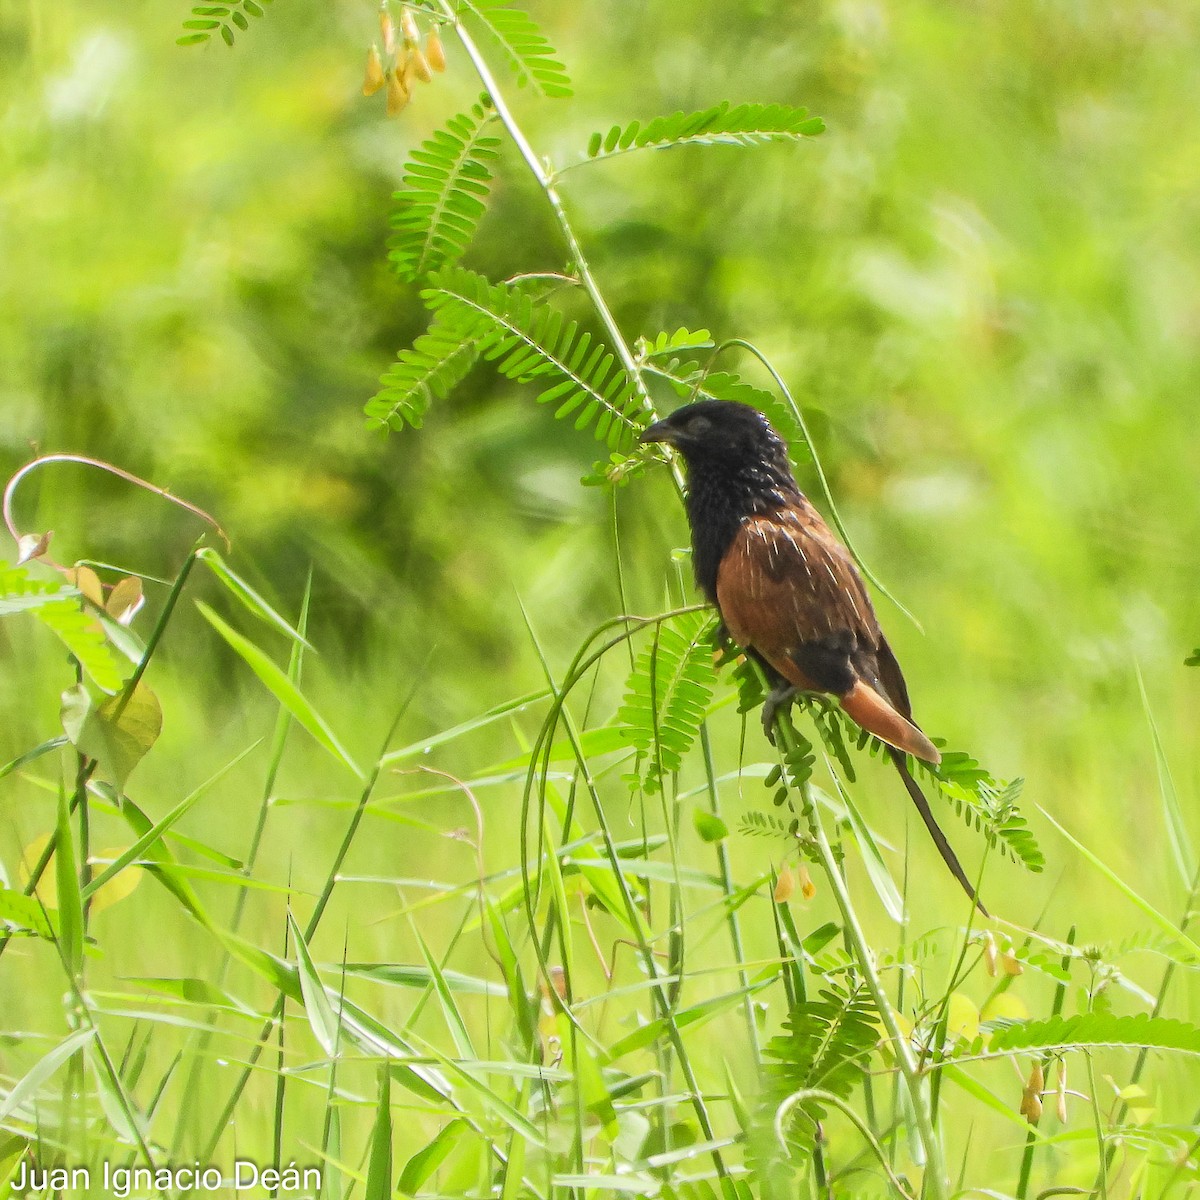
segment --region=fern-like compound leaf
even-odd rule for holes
[[[1033,832],[1017,807],[1024,781],[1020,778],[1006,782],[996,779],[971,756],[963,752],[942,750],[942,762],[936,766],[917,760],[912,763],[953,806],[968,826],[983,834],[990,845],[1034,873],[1045,868],[1045,860]],[[875,755],[887,751],[883,743],[850,721],[840,709],[826,704],[815,724],[828,751],[844,763],[845,748],[852,744]]]
[[[632,379],[617,362],[614,353],[535,294],[523,289],[494,285],[474,272],[452,267],[434,273],[422,297],[428,307],[465,336],[478,336],[480,352],[511,380],[543,384],[537,398],[540,403],[555,403],[555,418],[573,416],[576,429],[592,427],[596,437],[615,450],[627,449],[640,426],[640,401]]]
[[[639,654],[627,683],[624,702],[617,715],[622,733],[638,750],[639,783],[648,793],[660,790],[664,776],[679,769],[684,755],[697,738],[715,686],[715,672],[712,661],[711,620],[701,613],[689,613],[659,627],[657,635]]]
[[[396,360],[381,377],[379,391],[366,404],[365,413],[371,426],[402,429],[406,424],[414,428],[420,427],[433,398],[445,399],[449,393],[467,374],[478,359],[480,345],[487,331],[466,331],[435,319],[426,332],[418,337],[412,346],[400,351]]]
[[[396,207],[390,220],[394,231],[389,244],[391,260],[402,279],[413,281],[456,260],[464,253],[484,213],[492,176],[488,163],[496,158],[501,141],[487,132],[494,116],[478,103],[468,112],[457,115],[412,153],[404,177],[405,188],[395,193]]]
[[[749,836],[771,837],[785,840],[790,843],[795,842],[799,826],[798,817],[785,818],[774,814],[751,810],[741,815],[739,822],[739,829],[742,834]]]
[[[764,1048],[766,1085],[765,1101],[771,1112],[787,1097],[800,1090],[819,1089],[846,1099],[867,1072],[869,1056],[879,1041],[878,1014],[864,988],[849,990],[832,983],[815,999],[795,1003],[784,1022],[784,1032],[772,1038]],[[812,1152],[812,1122],[821,1120],[825,1112],[820,1104],[811,1100],[797,1106],[791,1123],[798,1135],[788,1146],[797,1157]]]
[[[1039,1051],[1043,1052],[1108,1047],[1121,1047],[1178,1051],[1200,1055],[1200,1027],[1175,1019],[1151,1016],[1145,1013],[1129,1016],[1121,1016],[1100,1012],[1091,1012],[1069,1017],[1057,1017],[1001,1024],[988,1043],[989,1052]]]
[[[820,134],[825,128],[822,119],[812,116],[805,108],[779,104],[744,104],[736,106],[724,102],[704,110],[688,113],[680,111],[653,119],[645,124],[635,121],[623,127],[615,125],[605,134],[597,132],[592,135],[587,148],[588,159],[597,160],[644,149],[661,149],[686,145],[719,144],[750,146],[773,141],[797,141]]]
[[[502,47],[515,73],[520,86],[530,85],[544,96],[555,98],[572,96],[572,88],[564,66],[557,58],[557,53],[530,16],[523,10],[509,4],[504,0],[461,0],[460,8],[478,19]]]
[[[919,766],[935,780],[939,789],[952,803],[967,823],[985,834],[989,842],[1034,873],[1044,870],[1045,860],[1032,831],[1016,806],[1025,782],[1019,778],[1006,783],[996,780],[971,756],[962,752],[944,752],[941,763],[935,767],[923,763]]]
[[[178,45],[202,44],[208,41],[218,32],[226,44],[233,47],[235,39],[234,27],[242,31],[248,30],[250,24],[248,17],[260,18],[265,14],[262,5],[254,0],[227,0],[221,3],[198,4],[192,7],[191,16],[182,23],[185,33],[176,39]],[[263,5],[273,0],[262,0]]]

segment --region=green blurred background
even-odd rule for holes
[[[570,68],[577,95],[570,101],[515,100],[536,148],[560,165],[578,160],[593,128],[730,99],[803,103],[827,121],[828,133],[804,146],[647,153],[567,174],[563,194],[621,327],[631,336],[684,325],[752,339],[774,360],[806,409],[843,515],[864,557],[922,621],[924,636],[885,600],[879,606],[927,729],[974,753],[998,775],[1027,777],[1026,805],[1050,863],[1039,880],[997,864],[984,893],[1007,918],[1031,924],[1048,904],[1055,934],[1076,922],[1083,941],[1136,931],[1140,922],[1035,813],[1042,804],[1156,905],[1175,913],[1183,895],[1164,831],[1139,669],[1189,818],[1200,790],[1200,674],[1182,663],[1200,639],[1200,357],[1200,12],[1192,0],[844,3],[535,5],[535,13]],[[407,152],[479,93],[460,53],[397,121],[359,94],[362,59],[376,28],[373,4],[278,2],[235,46],[176,47],[185,5],[141,0],[0,1],[0,438],[9,472],[40,448],[104,457],[210,509],[234,537],[233,565],[293,615],[313,571],[311,693],[358,754],[371,758],[398,703],[415,687],[399,740],[412,741],[542,684],[521,604],[559,671],[593,625],[622,610],[612,563],[614,502],[630,610],[661,609],[673,577],[664,551],[687,540],[663,471],[612,494],[578,485],[600,450],[485,367],[415,433],[368,432],[361,409],[391,357],[424,326],[419,298],[386,269],[387,216]],[[166,732],[130,788],[156,815],[272,724],[270,701],[189,608],[172,628],[152,681],[164,700]],[[17,496],[22,529],[55,529],[54,553],[171,575],[199,530],[175,509],[94,472],[58,466],[35,475]],[[316,752],[297,742],[278,793],[307,802],[273,814],[266,877],[319,878],[352,792]],[[506,147],[491,208],[466,264],[493,276],[562,268],[567,256],[519,159]],[[354,856],[351,873],[472,879],[472,854],[437,833],[471,821],[467,808],[444,798],[399,805]],[[2,630],[0,753],[9,758],[53,733],[66,664],[40,632],[10,618]],[[361,923],[400,906],[393,891],[344,888],[330,929],[353,932],[352,957],[412,955],[403,923]],[[238,768],[191,826],[235,856],[244,853],[262,768]],[[11,879],[20,847],[52,823],[53,792],[26,779],[5,781],[0,846]],[[217,950],[186,927],[181,937],[125,945],[114,974],[200,974]],[[16,1027],[56,1028],[34,955],[24,949],[0,970],[0,1005]],[[917,922],[941,922],[953,890],[913,831]],[[436,761],[458,776],[517,754],[520,740],[505,725]],[[483,793],[489,858],[511,862],[511,791]],[[884,774],[865,802],[877,829],[904,846],[902,797]],[[140,909],[116,907],[96,921],[179,924],[146,886]],[[280,899],[253,897],[251,918],[281,944]],[[768,849],[734,839],[747,875],[763,868]],[[1169,1012],[1199,1017],[1196,988],[1178,990]],[[739,722],[718,717],[721,752],[736,755]],[[619,670],[597,703],[607,713],[619,699]],[[1127,968],[1149,985],[1159,966],[1136,958]],[[970,835],[947,813],[951,835],[977,857]],[[629,803],[614,779],[611,804],[623,817]]]

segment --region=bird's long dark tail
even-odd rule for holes
[[[954,851],[933,815],[926,797],[908,769],[904,754],[889,746],[889,754],[903,781],[906,788],[947,867],[984,917],[990,916],[977,894],[974,886],[961,865]]]

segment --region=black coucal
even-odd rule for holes
[[[900,667],[881,630],[863,582],[850,555],[797,485],[784,443],[762,414],[748,405],[729,401],[701,401],[683,407],[643,432],[642,442],[671,444],[683,457],[688,477],[686,508],[692,535],[694,573],[700,589],[716,607],[730,636],[762,665],[773,687],[763,709],[764,726],[771,737],[775,712],[799,691],[832,692],[853,721],[888,745],[889,754],[948,868],[984,915],[988,915],[906,764],[905,753],[934,764],[941,760],[938,750],[913,721],[907,689]]]

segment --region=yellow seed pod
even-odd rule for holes
[[[387,76],[387,115],[396,116],[406,107],[411,97],[401,73],[393,69]]]
[[[373,44],[370,48],[368,53],[362,88],[363,95],[368,96],[373,95],[385,85],[386,81],[378,48]]]
[[[1026,1119],[1029,1124],[1036,1126],[1040,1121],[1043,1109],[1041,1098],[1037,1094],[1026,1092],[1023,1098],[1020,1113]]]
[[[405,43],[410,48],[416,47],[419,42],[419,30],[410,10],[406,8],[402,11],[401,22]]]
[[[780,871],[774,891],[773,898],[776,903],[784,903],[793,895],[796,885],[795,875],[790,867],[785,867]]]
[[[801,864],[799,868],[799,880],[802,897],[806,900],[811,900],[816,894],[816,886],[811,877],[807,865]]]
[[[984,941],[984,959],[985,969],[988,976],[994,978],[997,973],[998,953],[995,938],[990,931],[985,934]]]
[[[1029,1092],[1040,1094],[1044,1089],[1045,1085],[1044,1072],[1040,1060],[1035,1060],[1025,1089]]]
[[[410,60],[409,60],[412,72],[415,77],[425,83],[431,82],[433,77],[431,67],[426,57],[418,47],[414,47],[411,51]]]
[[[1056,1115],[1058,1120],[1062,1125],[1067,1123],[1067,1073],[1065,1060],[1060,1060],[1058,1074],[1056,1100]]]
[[[437,29],[431,30],[427,38],[425,48],[425,56],[433,71],[444,72],[446,68],[446,59],[443,44]]]
[[[1006,975],[1015,977],[1023,974],[1023,966],[1017,958],[1010,952],[1004,952],[1000,957],[1000,963]]]
[[[418,81],[413,55],[406,50],[402,52],[403,63],[398,62],[397,69],[402,78],[405,89],[411,93],[415,88]]]
[[[379,20],[380,34],[383,44],[385,54],[391,56],[395,50],[395,29],[387,2],[387,0],[382,1],[379,12]]]

